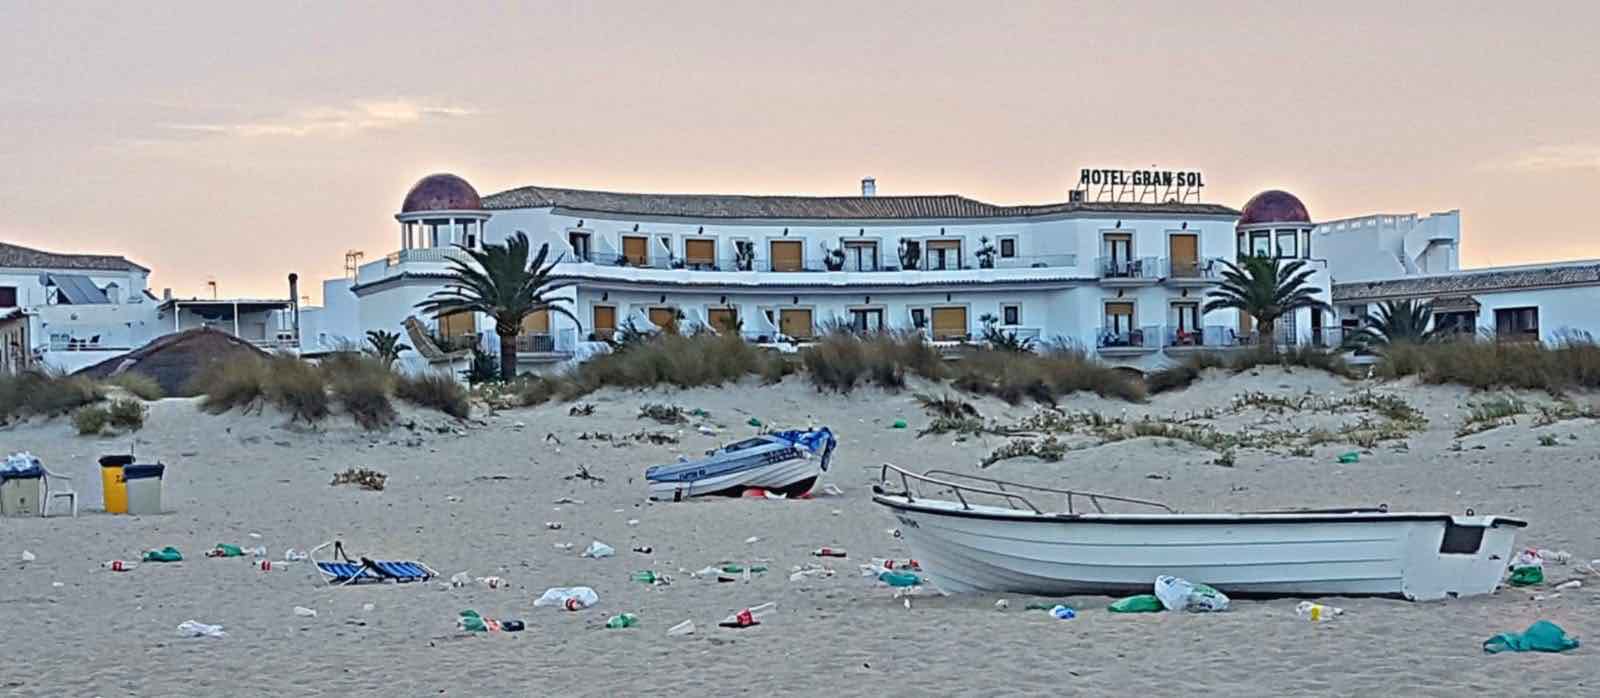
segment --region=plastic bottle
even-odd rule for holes
[[[644,554],[648,555],[653,553],[653,548],[649,546],[635,546],[632,550],[637,553]]]
[[[816,557],[824,557],[847,558],[847,550],[827,547],[823,547],[813,551],[812,555]]]
[[[1052,616],[1059,620],[1070,620],[1076,617],[1076,611],[1069,606],[1061,605],[1057,605],[1049,610]]]
[[[1562,550],[1538,549],[1535,553],[1545,561],[1552,562],[1556,564],[1567,564],[1572,558],[1572,553]]]
[[[638,624],[638,618],[635,614],[629,613],[623,613],[612,617],[607,621],[606,626],[609,629],[617,629],[633,627]]]
[[[631,579],[634,581],[652,584],[659,580],[656,572],[652,570],[643,570],[632,574]]]
[[[296,606],[293,610],[294,615],[302,617],[317,617],[317,611],[313,609],[304,607]]]
[[[696,627],[692,620],[686,620],[674,626],[666,632],[669,637],[677,637],[690,635],[696,632]]]
[[[264,546],[258,546],[244,550],[243,552],[247,553],[257,558],[264,558],[268,556],[267,548]]]
[[[136,563],[127,562],[122,560],[113,560],[102,563],[102,568],[108,569],[114,572],[126,572],[130,571],[136,567]]]
[[[776,602],[768,602],[756,606],[744,609],[726,618],[718,624],[722,627],[735,628],[749,627],[761,624],[761,618],[770,614],[776,610]]]
[[[573,587],[571,588],[551,588],[546,590],[541,597],[534,602],[535,607],[555,606],[570,611],[578,611],[592,606],[598,603],[599,599],[598,594],[590,587]]]
[[[1343,609],[1306,601],[1299,604],[1296,608],[1297,616],[1313,622],[1322,622],[1343,614]]]
[[[266,559],[262,559],[255,562],[254,565],[262,572],[272,571],[274,569],[274,565],[273,561]]]

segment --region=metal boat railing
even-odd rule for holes
[[[973,508],[967,500],[967,494],[980,494],[1001,498],[1013,509],[1026,508],[1036,514],[1047,514],[1017,491],[1007,491],[1007,487],[1022,491],[1065,495],[1066,514],[1077,514],[1075,499],[1086,499],[1097,513],[1107,513],[1100,502],[1114,502],[1161,509],[1167,513],[1178,513],[1162,502],[1084,491],[1045,487],[944,470],[931,470],[919,474],[885,462],[880,471],[880,482],[889,485],[891,471],[899,476],[901,487],[900,495],[911,501],[922,495],[913,493],[912,480],[952,490],[965,511]],[[947,478],[957,478],[985,483],[988,487],[964,484],[952,481]]]

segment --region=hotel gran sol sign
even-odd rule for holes
[[[1087,200],[1099,202],[1139,202],[1160,203],[1172,201],[1181,202],[1200,202],[1200,190],[1205,186],[1202,173],[1198,171],[1184,171],[1145,169],[1126,170],[1122,169],[1085,168],[1080,170],[1078,188]]]

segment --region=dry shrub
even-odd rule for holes
[[[1052,405],[1057,397],[1081,391],[1093,392],[1101,396],[1141,402],[1146,395],[1135,374],[1096,361],[1081,351],[1066,347],[1055,347],[1041,354],[1023,354],[994,350],[976,350],[954,365],[956,387],[966,391],[993,395],[1011,404],[1016,404],[1028,399]]]
[[[1343,377],[1351,377],[1352,373],[1342,355],[1336,351],[1329,351],[1307,346],[1301,346],[1278,351],[1270,347],[1257,346],[1226,353],[1210,352],[1198,352],[1188,356],[1178,364],[1149,373],[1145,379],[1145,388],[1153,394],[1186,388],[1198,380],[1206,369],[1219,368],[1240,372],[1263,366],[1303,367],[1321,370]]]
[[[748,375],[769,376],[782,371],[771,364],[774,359],[767,351],[746,343],[740,336],[732,334],[718,335],[703,333],[692,335],[661,333],[620,346],[616,352],[591,358],[568,374],[553,380],[560,385],[556,392],[564,399],[572,399],[606,386],[647,387],[664,384],[683,388],[720,385],[737,381]]]
[[[387,474],[368,468],[356,468],[352,467],[343,472],[335,474],[330,484],[332,487],[344,484],[355,484],[364,489],[375,491],[383,491],[386,486]]]
[[[267,359],[264,386],[265,397],[281,410],[290,414],[292,419],[313,423],[325,418],[329,413],[329,402],[325,377],[320,368],[295,356],[279,355]]]
[[[110,416],[108,411],[105,407],[97,405],[87,405],[78,409],[73,415],[73,422],[80,436],[95,435],[101,433],[110,422]]]
[[[400,375],[396,376],[394,383],[395,394],[397,398],[418,406],[434,409],[459,419],[466,419],[470,413],[470,407],[467,390],[448,374],[433,372],[414,376]]]
[[[193,379],[193,390],[203,394],[202,407],[209,412],[220,414],[236,407],[248,409],[259,405],[265,397],[268,372],[266,361],[254,357],[240,358],[209,362]]]
[[[107,411],[109,423],[114,428],[125,431],[136,431],[143,428],[148,411],[147,407],[141,401],[129,399],[118,399],[110,402]]]
[[[882,333],[863,335],[842,331],[832,331],[801,352],[801,361],[813,384],[820,390],[829,389],[847,394],[860,384],[870,384],[890,391],[904,387],[907,373],[937,380],[945,375],[943,360],[936,349],[927,344],[920,333]]]
[[[114,386],[119,387],[142,400],[151,401],[160,399],[164,397],[164,392],[158,382],[153,378],[145,374],[137,372],[124,372],[113,377],[107,382]]]
[[[59,416],[104,398],[104,392],[100,385],[83,376],[65,376],[52,371],[34,370],[11,376],[0,376],[0,422],[19,416]]]
[[[1600,388],[1600,346],[1585,334],[1565,338],[1553,345],[1536,342],[1512,342],[1490,341],[1471,338],[1426,344],[1388,347],[1378,367],[1379,374],[1388,378],[1416,375],[1425,382],[1436,384],[1458,384],[1482,390],[1501,388],[1541,390],[1557,394],[1570,390]]]
[[[359,425],[367,429],[377,429],[387,427],[397,416],[389,396],[394,376],[384,363],[371,357],[356,355],[343,355],[332,361],[324,363],[321,367],[331,389],[332,396]]]

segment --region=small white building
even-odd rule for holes
[[[1541,264],[1482,268],[1414,276],[1334,283],[1333,296],[1344,324],[1357,328],[1368,314],[1376,312],[1378,304],[1388,301],[1409,300],[1433,303],[1434,325],[1502,340],[1529,340],[1555,343],[1574,336],[1592,336],[1600,327],[1600,259]]]
[[[135,349],[160,336],[183,329],[208,326],[234,334],[266,348],[294,351],[297,341],[291,301],[276,300],[212,300],[156,298],[147,287],[150,270],[119,256],[53,253],[0,242],[0,324],[5,346],[0,348],[0,370],[12,372],[33,366],[44,366],[70,372]]]

